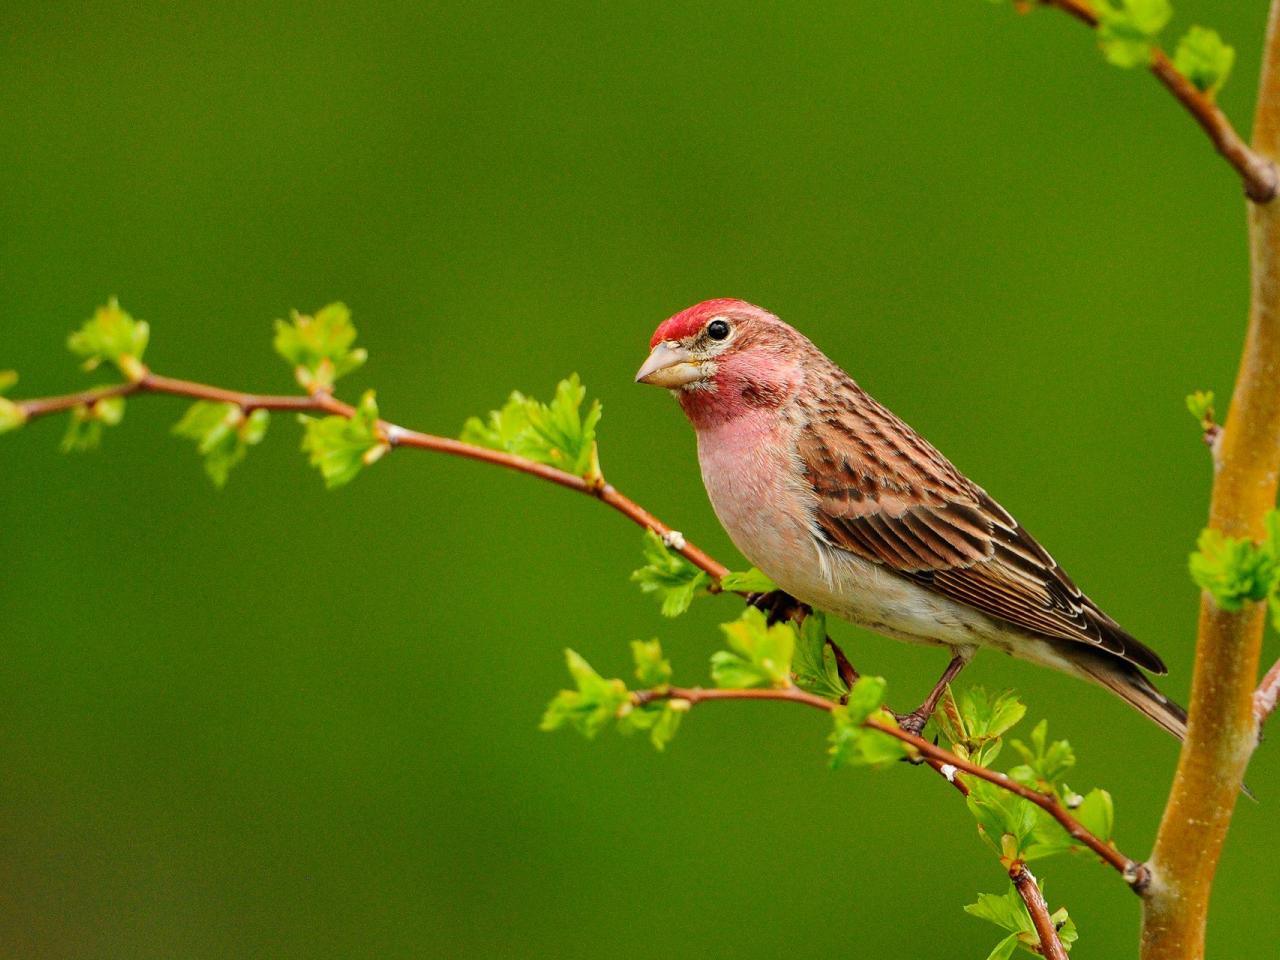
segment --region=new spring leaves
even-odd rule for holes
[[[516,393],[484,423],[475,417],[464,426],[463,439],[476,445],[502,450],[600,482],[595,430],[602,411],[597,400],[584,412],[585,389],[575,375],[557,385],[552,403],[544,404]],[[68,348],[83,359],[86,372],[113,366],[126,382],[103,387],[112,395],[92,396],[71,408],[62,447],[67,451],[84,451],[99,446],[105,427],[118,425],[123,419],[129,385],[143,386],[151,373],[143,361],[150,338],[149,324],[131,317],[113,298],[68,338]],[[337,381],[366,363],[368,352],[356,346],[357,332],[346,306],[336,302],[310,315],[296,313],[275,323],[274,349],[289,365],[299,386],[311,397],[329,397]],[[379,416],[374,391],[365,392],[350,416],[299,417],[304,429],[302,448],[330,488],[344,485],[390,450],[392,445]],[[263,409],[247,409],[236,402],[195,401],[172,431],[195,445],[210,479],[221,488],[232,471],[266,435],[271,413]],[[29,417],[21,405],[3,396],[18,381],[15,373],[0,370],[0,434],[23,426]]]
[[[1109,63],[1126,68],[1150,66],[1164,30],[1173,16],[1169,0],[1093,0],[1082,6],[1097,19],[1096,33],[1100,49]],[[1193,25],[1177,42],[1172,65],[1199,91],[1212,99],[1225,83],[1234,64],[1235,50],[1223,42],[1215,30]],[[1015,7],[1022,11],[1028,10],[1035,4],[1030,0],[1013,0]],[[1004,0],[991,0],[998,4]]]

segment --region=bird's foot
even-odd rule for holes
[[[926,712],[921,708],[906,714],[894,715],[900,729],[913,735],[920,736],[933,711]]]
[[[810,611],[809,607],[781,589],[763,593],[754,593],[747,596],[747,603],[763,612],[769,625],[799,619]]]

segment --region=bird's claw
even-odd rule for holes
[[[899,728],[915,736],[920,736],[930,716],[919,710],[910,713],[901,715],[895,715]]]

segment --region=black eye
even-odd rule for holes
[[[721,319],[716,319],[709,323],[706,329],[709,337],[714,340],[721,341],[727,338],[730,332],[730,327],[729,323]]]

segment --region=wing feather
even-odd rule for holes
[[[849,381],[827,396],[800,432],[795,450],[815,497],[815,524],[828,544],[893,570],[931,590],[1048,639],[1080,642],[1113,654],[1153,672],[1166,672],[1160,657],[1132,637],[1082,593],[1047,552],[999,504],[957,470],[940,452]]]

